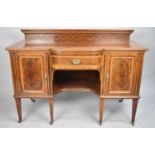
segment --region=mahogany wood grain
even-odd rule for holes
[[[32,94],[38,95],[42,94],[46,95],[47,93],[47,85],[48,75],[47,70],[46,55],[43,53],[38,53],[40,52],[34,53],[29,53],[25,52],[27,53],[16,53],[16,64],[18,75],[17,75],[19,79],[20,85],[19,83],[20,93],[23,95],[34,95]]]
[[[135,53],[122,53],[116,52],[118,53],[110,53],[106,55],[106,62],[104,63],[108,64],[106,67],[106,71],[104,81],[105,79],[105,93],[108,95],[130,95],[134,95],[135,87],[135,80],[137,76],[138,71],[137,66],[138,68],[137,63],[138,55]]]
[[[14,91],[14,94],[16,102],[19,122],[22,122],[21,101],[22,98],[31,98],[29,99],[44,98],[49,99],[50,118],[52,124],[54,119],[53,112],[54,96],[63,91],[91,91],[97,94],[100,98],[99,122],[101,125],[104,109],[104,99],[122,99],[133,99],[132,114],[132,124],[134,123],[139,97],[140,99],[140,86],[142,75],[144,56],[144,54],[147,49],[136,43],[130,40],[130,36],[134,30],[76,30],[72,29],[66,30],[56,29],[58,30],[37,29],[33,30],[32,29],[22,30],[25,36],[25,40],[6,48],[10,54],[10,58]]]

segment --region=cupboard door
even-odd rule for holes
[[[122,96],[122,95],[126,96],[130,95],[134,95],[135,87],[135,80],[137,72],[137,59],[138,55],[134,53],[111,53],[106,55],[106,63],[105,80],[105,91],[106,95]]]
[[[45,53],[33,53],[35,52],[27,53],[22,52],[16,54],[17,61],[18,75],[19,79],[20,95],[33,96],[42,96],[47,95],[48,74],[47,69],[47,57]]]

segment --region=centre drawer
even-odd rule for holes
[[[55,65],[60,65],[75,66],[91,66],[89,65],[94,66],[100,66],[101,64],[101,56],[52,56],[52,64]]]

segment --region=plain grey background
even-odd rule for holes
[[[19,28],[2,28],[1,26],[0,31],[0,127],[65,127],[100,127],[98,124],[98,117],[99,99],[95,94],[91,93],[75,93],[71,92],[61,93],[55,97],[54,114],[55,120],[52,126],[49,125],[49,111],[48,100],[38,100],[34,103],[27,99],[22,100],[23,118],[23,123],[19,124],[17,122],[17,116],[15,104],[13,96],[13,91],[11,74],[10,65],[9,55],[4,48],[25,38],[24,37]],[[101,127],[127,127],[125,128],[134,127],[155,127],[155,87],[155,28],[132,28],[136,31],[132,34],[131,39],[143,45],[145,47],[150,49],[145,55],[144,67],[143,72],[141,88],[141,99],[139,100],[139,104],[136,119],[135,126],[130,125],[131,113],[131,100],[125,100],[121,103],[118,102],[118,100],[105,100],[105,104],[104,121]]]

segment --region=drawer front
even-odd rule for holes
[[[52,56],[52,63],[55,65],[61,65],[65,66],[64,65],[73,67],[74,66],[100,66],[101,64],[101,56]]]

